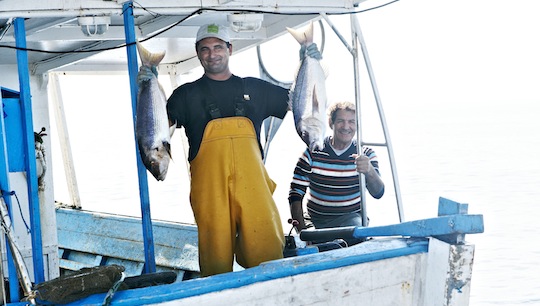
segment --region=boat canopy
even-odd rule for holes
[[[15,53],[14,18],[25,18],[25,23],[30,73],[37,75],[53,71],[77,70],[82,71],[95,71],[100,68],[109,71],[126,71],[127,56],[125,51],[126,39],[124,28],[124,4],[129,2],[133,11],[135,36],[139,41],[147,41],[145,45],[152,49],[166,51],[166,56],[162,63],[179,73],[189,71],[199,65],[193,45],[196,32],[201,25],[209,23],[248,25],[244,28],[238,26],[238,31],[231,34],[236,53],[286,33],[286,27],[299,27],[311,20],[320,18],[319,12],[330,14],[342,14],[360,11],[364,0],[312,0],[308,2],[301,0],[276,0],[272,1],[254,0],[211,0],[157,1],[145,0],[133,2],[118,1],[69,1],[55,0],[43,2],[35,1],[3,0],[0,4],[0,65],[17,64]],[[260,27],[249,27],[249,24],[259,23]]]

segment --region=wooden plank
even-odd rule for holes
[[[142,227],[140,218],[93,212],[81,210],[61,209],[57,209],[57,226],[59,231],[68,231],[76,235],[86,234],[123,240],[142,241]],[[155,243],[167,246],[177,246],[181,243],[197,243],[197,231],[196,226],[178,223],[154,220],[155,226],[155,230],[160,232],[160,239]]]
[[[438,216],[444,216],[456,214],[468,214],[468,204],[456,202],[445,198],[440,196],[439,200],[438,211]],[[465,233],[451,233],[453,234],[440,235],[434,236],[438,239],[451,244],[463,244],[465,241]]]
[[[71,145],[65,115],[65,111],[58,75],[57,73],[51,73],[50,81],[52,101],[52,106],[54,110],[55,119],[64,168],[65,176],[69,193],[72,206],[79,209],[81,208],[80,197],[76,176],[74,162],[72,156]]]
[[[450,215],[441,217],[412,221],[392,225],[375,227],[356,227],[353,235],[357,238],[377,236],[397,236],[426,237],[439,235],[458,234],[467,234],[480,233],[484,232],[483,215]]]
[[[142,225],[137,218],[96,213],[78,210],[58,209],[57,214],[59,248],[67,248],[88,253],[133,261],[144,262],[142,231]],[[156,263],[161,266],[192,271],[198,271],[198,245],[196,228],[192,226],[159,221],[153,223],[155,238],[155,251]]]
[[[88,268],[93,267],[95,266],[91,264],[87,264],[75,261],[64,259],[60,259],[60,266],[66,269],[73,271],[79,270],[83,268]]]
[[[341,238],[347,238],[351,237],[358,238],[385,236],[397,236],[426,237],[442,235],[482,233],[484,230],[483,219],[483,215],[449,215],[434,218],[418,220],[383,226],[371,227],[353,227],[355,226],[337,228],[323,229],[314,229],[301,232],[300,237],[304,240],[311,240],[328,239],[328,237]]]
[[[442,197],[439,198],[438,211],[438,216],[441,216],[457,214],[467,214],[468,212],[468,204],[456,202],[446,198]]]

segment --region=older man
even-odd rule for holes
[[[307,211],[315,228],[325,228],[347,226],[362,226],[361,207],[361,194],[359,180],[359,173],[365,174],[367,191],[375,198],[381,198],[384,193],[384,184],[379,173],[377,156],[373,150],[367,147],[362,148],[361,154],[358,154],[357,144],[354,138],[357,129],[356,120],[355,105],[350,102],[338,102],[329,107],[329,126],[333,131],[333,135],[325,138],[323,150],[311,152],[308,148],[300,158],[294,171],[289,194],[289,199],[292,218],[298,221],[297,229],[301,230],[306,228],[303,212],[303,198],[309,188],[309,197],[307,203]]]

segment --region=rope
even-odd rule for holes
[[[108,292],[106,296],[102,305],[105,306],[111,305],[110,304],[110,303],[114,295],[118,290],[118,289],[123,282],[126,276],[126,275],[123,271],[121,274],[121,278],[116,282]]]

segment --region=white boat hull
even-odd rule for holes
[[[120,305],[219,305],[372,305],[376,306],[393,305],[429,306],[436,305],[468,305],[474,250],[474,245],[465,244],[450,244],[435,238],[407,238],[390,237],[373,239],[351,247],[299,256],[268,262],[254,268],[202,278],[181,279],[187,270],[193,273],[197,265],[197,256],[190,256],[192,263],[185,261],[175,265],[176,253],[171,260],[161,258],[162,262],[169,262],[167,269],[178,272],[179,279],[172,284],[117,292],[113,300]],[[73,214],[78,214],[79,224],[87,222],[100,222],[96,228],[113,229],[122,224],[125,232],[129,233],[129,219],[78,211],[72,212],[61,210],[63,216],[59,217],[60,237],[67,237],[62,232],[69,229],[62,226],[63,222],[74,218]],[[98,231],[94,231],[95,239],[94,243],[91,232],[80,233],[70,232],[74,241],[81,241],[76,236],[80,234],[86,236],[85,243],[70,250],[85,253],[83,245],[93,250],[102,249],[99,244],[108,245],[121,237],[107,237]],[[186,244],[194,246],[192,228],[182,226],[170,229],[170,224],[154,223],[157,234],[162,226],[168,227],[167,236],[177,237],[177,250],[183,250]],[[72,304],[101,305],[106,294],[97,294]],[[123,261],[128,268],[127,261],[143,261],[135,256],[124,257],[120,254],[108,254],[116,262]],[[167,239],[161,240],[161,235],[157,235],[157,245],[167,245]],[[61,266],[69,262],[74,263],[71,259],[61,259]],[[132,241],[136,246],[141,241]],[[65,245],[62,238],[60,244]],[[104,255],[99,255],[103,261]]]

